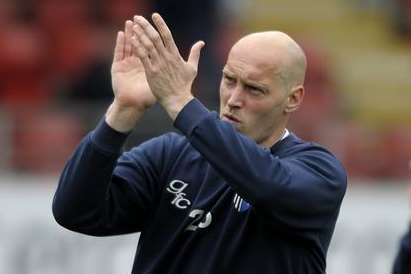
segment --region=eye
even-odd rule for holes
[[[264,92],[260,87],[249,85],[244,86],[246,87],[246,88],[251,94],[256,95],[260,95],[264,94]]]
[[[224,77],[225,82],[228,84],[233,84],[237,81],[236,80],[235,78],[225,74]]]

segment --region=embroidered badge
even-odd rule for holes
[[[233,201],[234,207],[238,212],[243,212],[247,210],[251,207],[251,205],[237,194],[235,194],[234,197]]]

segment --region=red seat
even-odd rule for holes
[[[47,76],[49,68],[49,61],[47,53],[47,45],[43,33],[34,27],[29,27],[24,25],[10,24],[7,29],[3,29],[0,34],[1,37],[0,42],[0,74],[0,104],[25,104],[33,102],[49,101],[50,89],[46,83]]]
[[[61,112],[45,111],[39,111],[37,112],[32,109],[26,109],[26,111],[20,111],[16,113],[14,124],[13,134],[12,165],[18,170],[29,172],[42,173],[57,173],[61,171],[66,161],[80,140],[83,133],[82,127],[78,118]]]

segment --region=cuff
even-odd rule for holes
[[[99,148],[107,152],[114,153],[119,153],[126,140],[130,133],[122,133],[117,131],[113,129],[107,124],[103,118],[99,123],[95,130],[91,133],[91,139],[92,143],[96,145]]]
[[[201,121],[209,115],[210,111],[198,100],[194,98],[188,103],[182,109],[177,116],[174,122],[174,127],[180,130],[184,135],[189,136],[191,135],[194,129],[198,124]]]

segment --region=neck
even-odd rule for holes
[[[280,127],[268,138],[264,141],[260,143],[260,145],[266,148],[269,148],[279,141],[285,136],[286,132],[286,128],[284,127]]]

